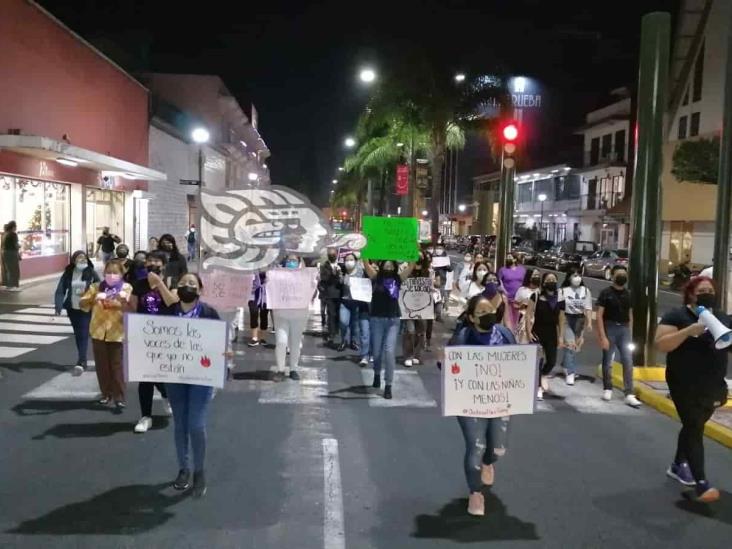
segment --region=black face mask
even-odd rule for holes
[[[546,291],[555,292],[557,289],[557,283],[555,282],[545,282],[543,286]]]
[[[183,286],[179,287],[177,292],[178,296],[183,303],[190,303],[194,301],[198,298],[198,292],[196,289],[189,286]]]
[[[337,256],[335,255],[328,255],[328,258],[330,262],[335,262],[337,258]]]
[[[491,329],[496,323],[496,313],[489,313],[481,316],[477,317],[478,321],[478,325],[481,330],[487,331]]]
[[[540,277],[530,278],[531,285],[532,284],[539,286],[541,282],[541,278]]]
[[[704,293],[696,296],[696,305],[709,309],[713,308],[715,304],[715,295],[708,293]]]
[[[155,274],[160,275],[162,271],[162,267],[158,266],[150,266],[147,268],[148,272],[151,272]]]
[[[625,275],[617,275],[614,279],[614,283],[618,286],[624,286],[627,282],[627,276]]]

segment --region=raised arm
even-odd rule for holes
[[[363,261],[364,271],[370,279],[375,279],[377,275],[377,272],[369,260]]]
[[[405,281],[411,274],[415,268],[416,268],[417,264],[416,262],[410,262],[404,270],[400,273],[400,277],[402,281]]]

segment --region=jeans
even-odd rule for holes
[[[190,243],[192,242],[187,242],[188,260],[188,261],[192,261],[196,259],[197,242],[196,244],[196,242]]]
[[[110,252],[106,252],[102,251],[101,253],[102,259],[102,264],[105,265],[111,260],[114,258],[114,251]]]
[[[402,345],[403,357],[405,360],[414,358],[421,359],[421,355],[424,344],[425,320],[414,319],[416,320],[403,320],[404,332],[402,335]]]
[[[140,382],[138,385],[138,395],[142,417],[152,417],[152,410],[154,393],[154,389],[157,388],[163,398],[168,398],[166,390],[166,384],[150,382]]]
[[[341,343],[355,343],[358,338],[359,326],[360,326],[359,319],[360,316],[359,303],[352,300],[342,300],[340,307],[340,325]]]
[[[461,428],[465,443],[464,471],[470,492],[480,492],[483,485],[481,478],[482,464],[489,465],[496,462],[498,458],[504,455],[506,450],[509,417],[497,418],[478,418],[458,416],[457,420]]]
[[[396,317],[374,317],[372,316],[370,320],[371,340],[371,349],[374,360],[374,371],[376,375],[380,375],[383,366],[385,373],[385,381],[386,385],[391,385],[393,381],[396,359],[395,349],[400,325],[400,318]]]
[[[576,350],[569,348],[575,345],[578,339],[582,336],[585,325],[585,315],[566,315],[566,326],[564,332],[564,343],[565,345],[563,357],[563,364],[566,369],[568,374],[576,374]]]
[[[309,317],[309,310],[288,309],[274,310],[276,347],[275,346],[276,371],[289,376],[290,370],[296,370],[298,366],[301,352],[301,347],[303,336]],[[289,362],[289,368],[286,364],[287,352],[288,347],[290,351]]]
[[[368,310],[360,310],[359,315],[359,325],[360,339],[359,354],[361,359],[367,358],[369,357],[371,348],[370,343],[370,319]]]
[[[78,362],[84,366],[87,362],[89,337],[89,327],[91,318],[91,314],[80,310],[69,307],[66,310],[73,329],[78,355]]]
[[[614,354],[614,347],[618,350],[620,355],[623,369],[624,392],[626,396],[632,394],[633,390],[633,368],[632,355],[629,345],[632,341],[632,337],[629,325],[609,321],[605,321],[605,332],[606,336],[609,341],[609,350],[603,350],[602,362],[603,384],[604,390],[611,390],[613,387],[612,383],[611,366]]]
[[[213,392],[212,387],[205,386],[169,383],[166,387],[173,413],[175,429],[174,433],[179,469],[190,470],[189,457],[189,439],[193,452],[194,472],[203,471],[206,451],[206,414]]]

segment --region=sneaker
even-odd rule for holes
[[[420,365],[421,363],[421,361],[419,359],[415,358],[412,359],[413,365]]]
[[[603,393],[602,398],[603,400],[608,402],[612,400],[613,393],[612,390],[604,390]]]
[[[630,394],[625,397],[625,403],[629,406],[634,408],[638,408],[642,405],[641,401],[639,401],[635,395]]]
[[[672,463],[666,471],[667,476],[677,481],[685,486],[695,486],[696,482],[690,470],[688,462],[684,461],[678,464]]]
[[[103,406],[108,406],[111,402],[111,398],[107,397],[102,397],[96,402],[99,404]]]
[[[541,377],[540,383],[541,389],[545,392],[549,390],[549,376],[543,375]]]
[[[284,373],[282,372],[276,371],[278,372],[274,372],[272,376],[272,380],[275,382],[280,382],[284,381],[285,377]]]
[[[540,386],[537,390],[537,400],[542,401],[544,400],[544,392],[542,388]]]
[[[413,365],[413,359],[406,359],[404,362],[404,366],[408,368],[411,368]]]
[[[170,417],[173,415],[173,411],[169,401],[168,399],[164,399],[163,402],[163,411],[164,415]]]
[[[122,411],[122,410],[126,409],[127,405],[125,401],[117,401],[116,400],[115,405],[118,411]]]
[[[360,348],[359,347],[357,343],[352,342],[350,345],[350,349],[354,351],[358,352]]]
[[[82,375],[85,369],[82,365],[78,364],[76,365],[75,365],[71,373],[73,377],[78,377]]]
[[[495,476],[495,467],[491,464],[489,465],[483,464],[481,468],[481,480],[485,486],[491,486],[494,484]]]
[[[190,486],[190,472],[185,469],[181,469],[178,475],[173,484],[173,488],[176,490],[181,491],[187,490]]]
[[[206,495],[207,489],[204,472],[200,471],[198,472],[194,472],[193,477],[193,498],[201,498]]]
[[[347,345],[345,342],[341,342],[343,343],[339,344],[336,350],[339,352],[343,352],[346,349]]]
[[[134,433],[145,433],[150,429],[152,425],[152,421],[151,417],[147,416],[143,416],[137,423],[134,429]]]
[[[388,384],[386,386],[385,384],[384,397],[386,399],[392,399],[392,386]]]
[[[566,379],[566,384],[572,386],[575,384],[575,374],[567,374]]]
[[[718,489],[710,486],[708,481],[705,480],[697,482],[695,489],[689,491],[684,493],[684,496],[695,501],[705,503],[710,503],[718,501],[720,498],[720,493]]]
[[[256,347],[263,344],[263,342],[257,339],[251,339],[248,343],[247,345],[250,347]]]
[[[432,350],[430,341],[427,341],[425,345],[425,351],[427,352],[431,352]]]
[[[381,381],[380,374],[374,374],[374,377],[372,385],[373,388],[380,388],[380,383]]]
[[[475,516],[484,516],[485,512],[485,503],[483,494],[479,492],[474,492],[469,495],[468,504],[468,514]]]
[[[369,362],[368,358],[365,357],[360,360],[359,365],[360,367],[364,367],[368,366]]]
[[[374,359],[372,355],[369,359],[369,362],[372,363],[374,362]]]
[[[272,327],[270,328],[269,329],[269,333],[274,334],[275,334],[275,329],[276,328]]]
[[[289,376],[290,379],[292,380],[299,381],[301,378],[299,374],[296,370],[291,370]]]

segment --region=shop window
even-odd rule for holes
[[[87,253],[93,253],[97,240],[105,227],[109,228],[111,233],[116,235],[124,240],[124,193],[100,189],[86,189],[86,231]]]
[[[69,254],[70,218],[70,193],[68,185],[25,179],[14,179],[14,190],[14,211],[10,219],[15,219],[18,226],[18,234],[21,245],[21,252],[24,258]],[[7,180],[13,178],[5,178],[2,187],[4,191]]]

